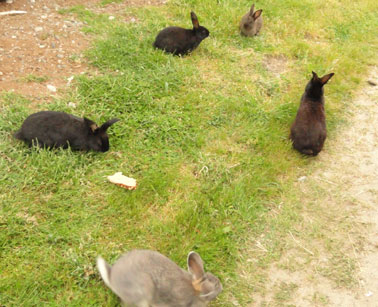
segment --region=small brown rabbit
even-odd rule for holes
[[[313,76],[306,86],[305,91],[301,98],[301,102],[294,122],[291,127],[290,139],[292,140],[294,148],[303,154],[316,156],[322,149],[326,138],[326,125],[324,105],[324,91],[323,86],[330,80],[334,73],[331,73],[319,78],[315,72],[312,72]]]
[[[102,278],[107,286],[116,294],[120,297],[121,301],[128,306],[147,307],[199,307],[206,306],[210,301],[215,299],[222,290],[222,286],[218,278],[210,273],[205,273],[203,267],[203,262],[200,256],[194,252],[189,252],[187,261],[189,272],[185,271],[168,258],[157,252],[149,250],[132,250],[124,255],[112,266],[106,263],[104,259],[98,257],[97,262],[97,266]]]
[[[249,37],[254,36],[259,34],[263,24],[263,20],[261,15],[262,13],[262,9],[255,11],[254,10],[255,5],[253,4],[249,12],[243,16],[240,22],[240,28],[241,34],[242,34]]]

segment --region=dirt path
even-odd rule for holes
[[[374,82],[376,86],[369,85],[362,91],[360,96],[355,102],[355,114],[352,126],[339,137],[339,152],[329,157],[335,160],[330,166],[329,172],[334,179],[341,178],[341,187],[347,197],[353,198],[358,207],[357,214],[357,221],[367,226],[363,235],[366,240],[362,250],[358,251],[355,246],[356,259],[360,278],[359,287],[356,292],[348,293],[347,299],[343,306],[369,306],[374,307],[378,306],[378,69],[375,67],[369,79]]]
[[[307,306],[378,307],[378,67],[374,67],[366,81],[366,86],[357,94],[351,109],[350,123],[336,136],[329,136],[325,150],[313,160],[316,171],[299,179],[297,185],[301,192],[303,203],[303,221],[288,235],[285,248],[279,261],[271,266],[267,274],[267,281],[261,294],[254,295],[254,303],[250,306]],[[376,86],[367,82],[372,81]]]

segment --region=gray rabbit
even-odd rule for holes
[[[120,297],[121,301],[128,306],[147,307],[199,307],[206,306],[210,301],[215,299],[222,290],[222,286],[218,278],[210,273],[205,273],[201,257],[196,252],[189,252],[187,260],[189,272],[183,270],[175,263],[163,255],[155,251],[147,250],[132,250],[124,255],[111,267],[106,261],[99,256],[97,260],[97,266],[102,278],[107,286],[116,294]]]
[[[50,111],[42,111],[30,115],[26,118],[21,127],[15,134],[15,138],[22,140],[30,146],[35,145],[48,148],[59,147],[66,148],[69,146],[75,150],[91,150],[105,152],[109,149],[109,143],[108,136],[106,132],[109,127],[120,119],[111,119],[99,127],[92,121],[86,118],[80,118],[73,115],[62,112]]]
[[[245,14],[242,18],[240,22],[240,30],[242,34],[249,37],[257,35],[260,33],[263,24],[262,13],[262,9],[255,11],[254,10],[255,5],[253,4],[249,12]]]

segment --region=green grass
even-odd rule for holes
[[[46,76],[37,76],[32,74],[28,74],[28,75],[22,78],[21,77],[21,81],[23,81],[29,83],[35,82],[36,83],[42,83],[48,80],[49,78]]]
[[[257,290],[239,278],[237,265],[239,255],[249,238],[269,232],[267,221],[283,195],[296,199],[295,191],[288,195],[295,177],[315,159],[303,158],[291,149],[287,135],[305,85],[313,70],[321,74],[335,71],[335,76],[325,90],[329,128],[331,135],[343,118],[354,91],[360,86],[361,78],[376,59],[378,18],[376,0],[362,0],[357,4],[346,1],[260,1],[256,8],[264,8],[265,26],[261,36],[251,39],[239,36],[237,27],[239,18],[250,6],[249,1],[174,0],[164,6],[127,9],[124,13],[136,17],[139,22],[127,24],[91,12],[79,6],[60,13],[75,15],[87,23],[84,31],[94,37],[95,41],[87,56],[91,64],[102,72],[99,76],[79,76],[75,78],[76,90],[46,106],[40,104],[39,109],[60,110],[89,117],[99,123],[116,116],[122,120],[109,129],[111,149],[106,154],[63,151],[30,150],[11,136],[30,112],[29,101],[15,94],[4,93],[1,99],[0,138],[0,242],[1,250],[0,301],[5,306],[71,305],[115,306],[119,300],[104,287],[95,267],[95,257],[100,254],[111,263],[123,252],[133,248],[157,249],[184,267],[187,252],[197,250],[203,258],[207,269],[220,277],[224,286],[224,291],[214,306],[232,306],[231,300],[236,299],[242,307],[251,301],[251,291]],[[168,25],[191,26],[189,15],[191,8],[197,13],[200,23],[208,28],[211,34],[192,55],[182,58],[165,54],[152,48],[154,37],[159,30]],[[121,189],[106,182],[106,176],[118,171],[138,179],[138,189],[132,192]],[[279,229],[288,229],[300,219],[295,211],[278,216],[275,226]],[[262,267],[279,256],[282,247],[279,241],[259,263]],[[284,62],[278,72],[268,68],[273,58]],[[77,108],[73,111],[67,106],[69,101],[75,101]]]

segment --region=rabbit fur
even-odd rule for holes
[[[324,106],[324,91],[323,86],[330,80],[334,73],[327,74],[320,78],[318,76],[315,72],[312,72],[313,76],[306,86],[305,91],[301,98],[301,102],[294,122],[291,127],[290,137],[294,148],[303,154],[315,156],[322,150],[327,135],[326,128],[326,122]]]
[[[175,263],[163,255],[155,251],[147,250],[133,250],[120,257],[112,267],[107,262],[99,256],[97,260],[97,266],[102,278],[107,286],[128,306],[147,307],[197,307],[206,306],[210,301],[215,299],[222,290],[222,286],[218,278],[210,273],[204,273],[202,258],[196,252],[189,252],[187,261],[189,272],[183,270]]]
[[[105,152],[109,149],[109,142],[106,130],[113,124],[119,120],[115,118],[108,121],[99,127],[92,121],[86,118],[80,118],[73,115],[62,112],[50,111],[42,111],[30,115],[26,118],[21,127],[14,135],[16,138],[25,141],[29,146],[36,145],[40,147],[55,148],[59,147],[66,148],[69,146],[75,150],[91,150]]]
[[[240,28],[241,34],[242,34],[249,37],[257,35],[260,33],[263,23],[262,13],[262,9],[255,11],[254,10],[255,5],[253,4],[249,12],[245,14],[242,18],[240,22]]]
[[[160,31],[157,36],[153,45],[156,48],[161,49],[168,53],[171,53],[175,55],[183,55],[187,54],[197,48],[202,41],[209,36],[209,31],[204,27],[199,25],[198,19],[195,13],[191,11],[191,17],[193,25],[193,29],[186,29],[179,27],[168,27]]]

